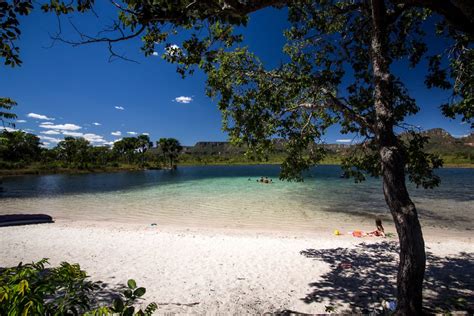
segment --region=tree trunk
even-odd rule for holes
[[[374,130],[379,147],[379,151],[381,162],[384,197],[393,217],[399,238],[400,246],[400,260],[397,281],[397,315],[422,315],[422,285],[424,277],[426,259],[423,236],[416,209],[408,194],[405,179],[405,159],[403,150],[393,130],[394,122],[393,108],[392,79],[389,68],[390,64],[388,57],[388,32],[385,24],[386,18],[386,9],[384,0],[372,0],[371,3],[373,28],[372,32],[371,53],[374,81],[374,103],[376,118]]]
[[[393,217],[399,238],[400,248],[400,260],[397,279],[397,315],[422,315],[422,285],[424,277],[426,257],[422,232],[415,206],[411,200],[407,191],[405,182],[404,159],[403,154],[400,149],[396,144],[390,145],[383,143],[380,148],[384,197]],[[392,131],[392,139],[397,140]]]

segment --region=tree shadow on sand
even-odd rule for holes
[[[94,282],[94,290],[89,293],[88,295],[91,301],[91,308],[97,308],[100,306],[110,306],[113,304],[114,300],[121,297],[121,293],[127,289],[127,286],[119,284],[119,285],[115,284],[111,284],[99,281]]]
[[[322,261],[330,264],[330,271],[314,282],[309,284],[314,290],[302,299],[307,303],[317,302],[332,306],[339,312],[356,312],[367,313],[375,311],[382,312],[382,300],[388,301],[395,300],[396,292],[396,279],[398,260],[398,243],[385,241],[371,244],[362,243],[351,249],[347,248],[321,249],[308,249],[301,251],[301,254],[309,258]],[[427,267],[424,285],[424,306],[429,314],[438,311],[467,311],[470,315],[474,310],[474,300],[473,296],[474,288],[474,253],[460,253],[454,257],[438,257],[429,252],[427,247]],[[344,310],[344,304],[349,304],[348,311]]]

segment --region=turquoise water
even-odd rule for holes
[[[96,220],[145,223],[162,223],[188,226],[199,225],[239,228],[267,228],[305,230],[324,225],[328,221],[346,223],[372,221],[375,213],[390,218],[382,195],[380,179],[372,179],[356,185],[351,179],[340,179],[341,169],[337,166],[322,166],[311,169],[303,183],[278,181],[279,166],[210,166],[206,167],[182,167],[175,171],[150,171],[81,175],[56,175],[11,177],[3,178],[0,210],[0,214],[41,212],[60,218],[75,220]],[[434,190],[417,189],[410,185],[410,192],[419,210],[423,225],[450,227],[464,230],[470,228],[474,218],[474,169],[443,169],[438,172],[442,179],[442,185]],[[255,181],[261,176],[267,176],[273,179],[274,184],[262,184]]]

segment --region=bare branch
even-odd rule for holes
[[[306,123],[305,124],[302,128],[301,131],[301,136],[303,136],[306,129],[309,125],[311,122],[313,116],[313,112],[312,111],[309,115],[309,116]]]
[[[108,60],[109,62],[113,62],[115,59],[113,58],[116,58],[131,62],[139,64],[140,63],[136,61],[128,58],[123,55],[115,53],[114,49],[113,51],[113,47],[112,43],[109,42],[108,44],[108,48],[110,55]]]
[[[109,52],[110,54],[109,58],[109,62],[113,61],[117,58],[127,61],[137,63],[139,62],[128,58],[121,54],[116,53],[113,48],[113,43],[124,41],[137,37],[146,29],[146,25],[142,25],[138,30],[133,33],[126,35],[122,29],[117,21],[114,21],[114,24],[109,28],[102,31],[98,33],[97,37],[91,36],[84,33],[80,31],[72,21],[73,20],[69,19],[70,25],[76,32],[79,36],[81,40],[79,41],[75,41],[64,39],[62,36],[62,30],[60,21],[58,21],[59,25],[59,31],[53,36],[49,35],[53,41],[51,47],[57,41],[68,44],[73,46],[77,46],[95,43],[107,43]],[[120,36],[115,38],[105,37],[99,37],[101,34],[107,32],[119,32]]]

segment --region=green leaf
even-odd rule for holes
[[[131,298],[133,294],[131,290],[129,289],[128,289],[124,291],[124,296],[127,298]]]
[[[118,298],[114,300],[113,306],[114,312],[119,312],[119,313],[123,311],[124,307],[124,305],[123,301],[119,298]]]
[[[146,289],[144,287],[140,287],[138,288],[134,291],[134,295],[138,297],[139,297],[143,296],[146,292]]]
[[[125,310],[122,315],[125,316],[132,316],[134,312],[135,308],[132,306],[128,307]]]
[[[136,286],[136,281],[132,279],[129,279],[127,283],[127,284],[130,289],[134,289],[138,286]]]

